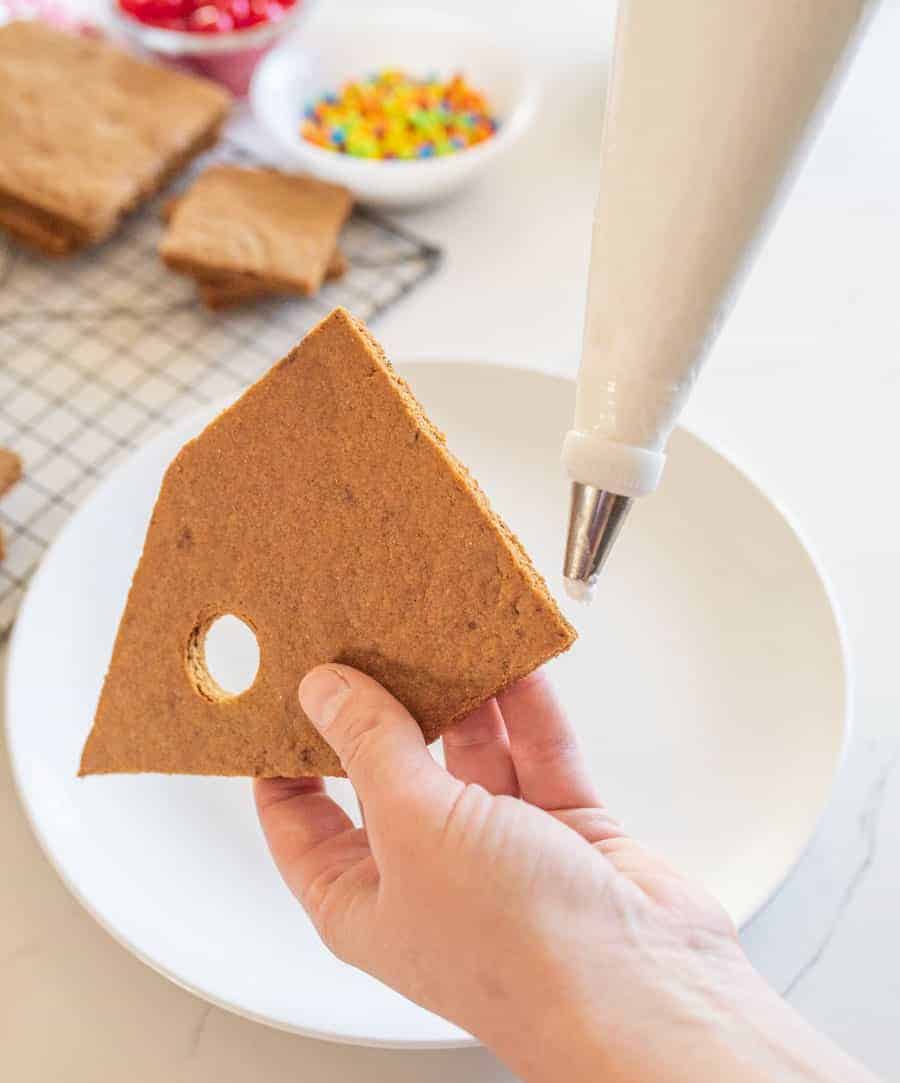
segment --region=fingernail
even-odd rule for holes
[[[349,696],[351,691],[350,685],[339,672],[325,667],[320,667],[307,674],[300,683],[298,694],[301,707],[316,727],[320,730],[324,730],[330,725]]]

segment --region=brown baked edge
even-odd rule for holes
[[[17,242],[41,254],[54,257],[67,256],[91,243],[91,237],[87,232],[70,223],[39,208],[30,205],[8,194],[0,193],[0,227]]]
[[[197,279],[197,292],[202,302],[209,308],[216,311],[232,308],[251,301],[270,296],[296,294],[296,291],[274,291],[263,282],[247,274],[235,274],[230,276],[224,275]],[[333,254],[325,273],[325,282],[336,281],[343,277],[349,268],[349,263],[339,247]]]
[[[43,255],[54,257],[65,257],[74,255],[87,247],[101,243],[114,233],[125,216],[160,190],[189,164],[192,159],[216,143],[228,112],[226,106],[197,137],[181,152],[163,163],[160,170],[142,190],[128,203],[121,207],[112,223],[100,230],[90,231],[76,221],[58,213],[51,213],[0,189],[0,227],[18,242]]]
[[[562,613],[544,578],[537,570],[520,540],[493,508],[487,496],[471,473],[447,446],[445,434],[438,429],[430,419],[405,380],[396,373],[381,347],[373,337],[366,326],[343,309],[338,309],[350,322],[356,332],[380,362],[400,395],[407,409],[421,428],[427,433],[452,472],[470,493],[487,519],[500,533],[514,562],[532,588],[544,599],[560,630],[565,633],[565,641],[558,650],[548,655],[545,662],[569,648],[577,638],[577,633]],[[457,720],[480,704],[472,703],[454,717]],[[502,691],[527,674],[522,672],[496,692]]]
[[[215,278],[225,282],[231,275],[244,275],[249,273],[241,270],[211,266],[201,261],[186,257],[160,252],[161,259],[169,269],[208,284]],[[290,280],[274,276],[259,276],[260,287],[267,292],[285,292],[308,296],[314,295],[322,284],[320,279],[312,277],[298,278]]]
[[[488,699],[498,696],[570,648],[577,638],[577,634],[559,613],[560,619],[571,629],[571,638],[560,644],[559,648],[548,654],[535,666],[520,667],[507,682],[499,686],[484,699],[467,701],[457,714],[443,724],[440,730],[425,729],[417,719],[427,745],[431,744]],[[289,776],[273,775],[259,775],[249,776],[243,772],[220,772],[213,776],[207,776],[193,773],[193,777],[271,778],[276,777],[305,778],[317,777],[328,778],[346,778],[346,773],[340,765],[335,754],[335,766],[329,770],[304,770],[302,765],[298,765],[296,771]],[[137,770],[124,770],[118,767],[101,769],[93,768],[86,772],[81,765],[78,772],[79,777],[113,774],[145,774],[149,773],[172,774],[177,772],[168,772]],[[555,601],[549,596],[555,607]],[[539,573],[535,572],[539,579]]]

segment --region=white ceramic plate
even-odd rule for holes
[[[635,508],[606,570],[594,608],[565,605],[582,638],[552,669],[608,802],[629,828],[707,884],[742,923],[780,883],[804,848],[830,789],[844,741],[847,686],[841,636],[827,591],[812,559],[786,520],[745,476],[695,437],[678,432],[661,491]],[[279,1027],[346,1042],[416,1046],[464,1044],[468,1036],[331,957],[281,884],[263,848],[247,781],[150,776],[76,779],[75,773],[149,514],[164,467],[206,418],[193,417],[157,439],[120,468],[70,522],[38,571],[19,618],[12,645],[8,691],[9,745],[17,784],[37,836],[72,892],[120,942],[174,981],[225,1007]],[[568,381],[510,368],[427,362],[400,368],[557,590],[568,493],[558,465],[560,441],[571,416],[573,386]],[[333,784],[346,801],[348,785]]]

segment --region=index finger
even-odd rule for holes
[[[518,783],[512,761],[506,729],[499,707],[494,698],[481,705],[464,718],[442,733],[446,770],[465,783],[477,783],[493,794],[519,795]]]
[[[599,807],[602,803],[581,752],[576,733],[561,708],[547,679],[542,672],[537,671],[511,687],[497,697],[506,725],[512,757],[519,783],[522,798],[539,807],[551,811],[587,807]]]
[[[254,780],[254,795],[261,826],[278,870],[292,891],[302,900],[306,885],[316,879],[324,863],[333,859],[335,846],[344,844],[354,831],[353,823],[346,814],[325,792],[324,781],[320,778],[268,778]]]

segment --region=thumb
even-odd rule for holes
[[[408,806],[410,802],[429,808],[443,804],[445,798],[452,802],[455,792],[453,781],[428,752],[421,730],[404,706],[372,678],[348,666],[331,664],[315,668],[304,677],[298,691],[301,706],[320,734],[333,748],[365,809],[368,820],[377,820],[381,809],[401,803]]]

